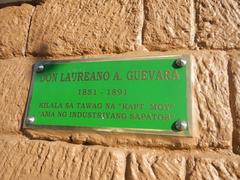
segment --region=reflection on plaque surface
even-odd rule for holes
[[[33,70],[33,74],[24,121],[24,128],[71,128],[76,127],[82,130],[110,131],[119,132],[152,134],[181,135],[187,136],[191,135],[191,102],[190,67],[190,61],[188,56],[173,56],[161,57],[146,57],[130,59],[105,59],[78,61],[42,61],[34,65]]]

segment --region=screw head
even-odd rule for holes
[[[186,121],[176,121],[174,125],[176,130],[181,131],[183,131],[187,129],[188,125]]]
[[[37,73],[38,72],[42,72],[44,69],[44,65],[42,64],[38,64],[36,68]]]
[[[175,63],[178,67],[182,67],[186,65],[187,63],[187,61],[183,59],[177,59],[175,62]]]
[[[35,118],[33,117],[27,117],[26,119],[26,123],[29,124],[33,124],[35,120]]]

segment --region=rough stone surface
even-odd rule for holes
[[[197,26],[196,39],[198,46],[204,48],[223,49],[227,49],[240,48],[240,5],[239,0],[224,0],[220,1],[216,0],[197,0],[196,3],[196,18]]]
[[[144,0],[145,15],[145,19],[143,31],[143,43],[146,48],[150,50],[166,50],[180,48],[186,48],[193,45],[193,39],[194,27],[191,22],[194,21],[193,14],[192,9],[193,11],[193,6],[190,0],[181,0],[177,1],[173,0],[164,1],[154,0]]]
[[[101,1],[95,0],[91,1],[73,0],[46,0],[44,4],[40,6],[37,6],[32,22],[29,39],[28,49],[28,53],[35,55],[46,55],[51,56],[64,55],[88,54],[111,53],[117,53],[134,50],[139,43],[139,34],[141,31],[140,18],[142,9],[140,8],[142,4],[141,0],[135,0],[117,1],[113,0],[107,1]]]
[[[85,179],[122,179],[137,180],[148,179],[155,180],[168,178],[173,179],[231,179],[236,180],[240,178],[240,157],[232,154],[222,153],[188,151],[184,152],[166,151],[158,151],[128,148],[124,149],[116,148],[107,148],[100,146],[89,146],[77,145],[61,142],[35,141],[29,140],[21,136],[0,136],[0,179],[18,179],[22,180],[35,179],[40,180],[45,179]]]
[[[212,179],[217,180],[225,179],[232,180],[236,180],[240,179],[240,158],[236,156],[234,157],[229,156],[227,157],[216,156],[210,157],[206,157],[208,156],[202,157],[197,156],[193,158],[190,158],[188,162],[187,173],[187,179],[192,180]]]
[[[0,62],[0,133],[15,133],[19,132],[22,119],[27,99],[28,89],[30,84],[31,76],[31,68],[32,62],[21,59],[16,60],[6,60],[8,61],[2,60]]]
[[[194,98],[193,104],[194,110],[193,121],[198,122],[199,136],[199,146],[204,147],[208,146],[219,147],[223,148],[231,146],[232,136],[232,119],[229,101],[228,69],[228,60],[227,56],[225,52],[218,51],[212,52],[203,51],[194,53],[195,59],[195,67],[193,68],[194,78]]]
[[[234,51],[229,54],[230,55],[229,72],[229,76],[230,94],[231,110],[232,112],[234,129],[233,130],[233,151],[236,153],[240,154],[240,52],[238,51]]]
[[[24,4],[20,6],[13,6],[2,8],[0,10],[0,59],[12,57],[17,56],[21,56],[25,55],[25,51],[26,47],[28,32],[31,17],[33,9],[33,6],[32,6],[28,4]]]
[[[196,142],[195,138],[181,137],[157,136],[148,135],[134,134],[112,133],[108,133],[88,131],[81,132],[77,131],[70,131],[56,130],[52,131],[51,129],[40,129],[42,130],[34,129],[24,129],[24,134],[28,137],[32,139],[38,139],[49,140],[53,141],[60,140],[74,143],[78,144],[91,145],[97,145],[117,147],[144,147],[156,149],[160,148],[181,149],[192,148],[196,146]]]
[[[24,139],[20,139],[13,136],[2,139],[0,145],[0,156],[1,160],[0,165],[0,179],[21,179],[19,180],[34,179],[43,180],[50,179],[82,179],[86,180],[91,179],[114,179],[119,180],[124,179],[124,172],[126,163],[125,155],[123,151],[115,149],[107,149],[99,147],[94,148],[58,142],[36,141],[31,141]]]
[[[164,179],[170,177],[176,179],[184,179],[185,175],[186,158],[182,154],[180,155],[169,153],[160,154],[155,152],[135,151],[128,152],[127,150],[112,148],[106,148],[99,146],[89,146],[75,145],[61,142],[31,141],[26,139],[13,136],[7,137],[6,136],[1,138],[0,142],[0,157],[2,161],[0,163],[0,179],[80,179],[129,179],[137,180],[146,179],[153,179],[151,180]]]
[[[181,155],[180,156],[167,154],[162,154],[162,156],[145,153],[139,154],[131,153],[127,156],[126,173],[126,179],[140,180],[151,179],[151,180],[166,179],[170,177],[177,180],[180,179],[185,179],[186,161],[185,157]]]

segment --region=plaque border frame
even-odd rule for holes
[[[127,56],[121,57],[104,57],[96,58],[84,57],[79,59],[49,60],[43,60],[43,59],[32,65],[32,75],[29,89],[28,93],[27,102],[24,113],[21,125],[21,129],[30,129],[34,130],[35,129],[62,130],[78,132],[93,132],[99,133],[103,132],[134,134],[149,135],[153,135],[160,136],[158,135],[168,136],[193,137],[192,106],[192,76],[192,71],[191,54],[175,54],[173,55],[159,55],[137,56],[132,57]],[[68,126],[46,125],[38,125],[30,124],[26,123],[28,115],[29,107],[31,100],[35,77],[37,73],[37,69],[38,65],[43,64],[43,65],[48,64],[76,63],[81,62],[95,62],[118,61],[132,61],[137,60],[135,61],[146,60],[153,60],[158,58],[160,59],[167,58],[173,58],[177,59],[181,58],[187,61],[186,66],[186,84],[187,102],[186,100],[187,105],[188,129],[187,133],[183,131],[164,130],[154,129],[128,128],[100,128],[85,126]]]

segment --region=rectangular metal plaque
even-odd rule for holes
[[[43,61],[38,63],[33,66],[33,74],[24,121],[24,128],[31,128],[49,127],[60,128],[69,128],[77,127],[82,130],[93,130],[104,131],[127,132],[154,134],[179,135],[187,136],[191,135],[191,102],[190,61],[188,56],[173,56],[161,57],[148,57],[129,59],[105,59],[78,61]]]

